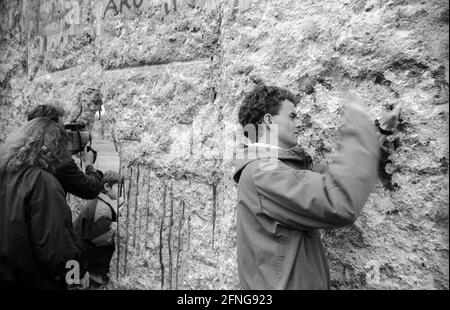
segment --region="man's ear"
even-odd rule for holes
[[[270,128],[270,124],[271,125],[273,120],[272,119],[272,115],[267,113],[268,114],[265,114],[263,119],[264,123],[266,126],[266,127]]]
[[[104,184],[104,189],[105,191],[109,191],[111,188],[111,186],[107,183]]]

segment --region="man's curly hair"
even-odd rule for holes
[[[254,125],[255,130],[257,131],[258,126],[262,121],[265,114],[270,114],[274,115],[278,114],[282,102],[285,100],[291,101],[296,107],[298,101],[295,95],[288,90],[275,86],[267,86],[263,84],[258,84],[254,89],[245,95],[244,99],[239,111],[238,116],[239,122],[244,128],[250,124]],[[245,136],[248,137],[248,133],[244,132]]]
[[[9,136],[6,141],[0,148],[0,170],[9,171],[17,171],[23,168],[32,167],[37,167],[48,171],[52,173],[64,163],[70,161],[71,157],[68,148],[69,138],[66,133],[63,126],[47,118],[43,117],[34,119]]]

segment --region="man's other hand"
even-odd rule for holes
[[[85,166],[89,165],[93,165],[95,160],[95,156],[94,152],[90,151],[87,150],[87,145],[84,149],[82,157],[83,163],[84,161]]]
[[[382,112],[382,116],[380,122],[380,127],[385,130],[389,131],[393,131],[397,126],[401,111],[403,107],[403,103],[400,103],[396,105],[394,109],[390,111],[383,109]]]

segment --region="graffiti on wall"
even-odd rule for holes
[[[233,15],[239,11],[243,11],[249,8],[251,0],[229,0],[225,1],[213,0],[104,0],[102,9],[103,15],[102,13],[103,18],[110,15],[125,14],[152,7],[162,9],[166,15],[180,11],[184,11],[190,9],[194,9],[198,8],[203,9],[208,12],[219,9],[220,5],[223,4],[231,9]]]
[[[6,6],[7,13],[0,24],[2,31],[19,26],[19,31],[28,35],[29,42],[35,46],[42,53],[50,52],[59,47],[65,47],[73,37],[82,33],[86,27],[94,26],[82,24],[86,17],[82,14],[87,14],[83,8],[83,4],[87,4],[85,0],[49,0],[43,1],[19,0]],[[188,10],[198,9],[208,12],[228,8],[233,15],[240,11],[242,12],[250,8],[252,0],[101,0],[95,4],[94,13],[98,23],[119,14],[125,17],[132,16],[138,12],[148,9],[160,10],[166,15],[174,14]]]
[[[59,46],[64,46],[68,43],[70,38],[78,34],[82,31],[81,26],[81,17],[80,1],[76,0],[66,1],[56,0],[58,1],[49,1],[42,3],[39,12],[41,16],[49,16],[48,23],[45,23],[45,20],[41,21],[43,24],[40,33],[37,37],[39,42],[40,50],[41,51],[45,52],[53,50]]]

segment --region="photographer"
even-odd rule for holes
[[[55,176],[61,184],[65,191],[83,199],[95,199],[102,189],[102,181],[103,173],[93,167],[95,156],[93,152],[89,151],[85,147],[82,158],[85,166],[85,173],[83,173],[71,158],[55,171]],[[28,115],[28,122],[39,117],[46,117],[59,124],[63,125],[63,118],[65,114],[64,109],[49,105],[39,105],[32,110]]]
[[[79,269],[76,275],[81,281],[81,288],[89,286],[89,275],[87,271],[87,263],[82,252],[82,247],[74,232],[71,211],[66,202],[64,190],[53,174],[59,166],[70,158],[68,150],[68,137],[62,126],[46,118],[39,118],[29,122],[22,128],[11,135],[0,149],[0,224],[1,229],[0,238],[0,289],[66,289],[67,262],[78,263]]]

